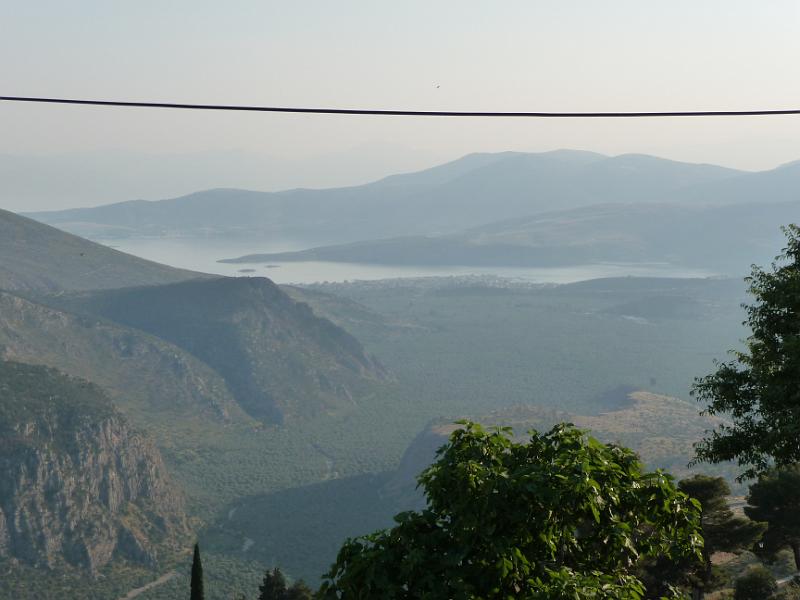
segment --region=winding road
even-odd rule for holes
[[[118,600],[130,600],[149,590],[168,582],[178,576],[177,571],[172,571],[163,575],[157,579],[141,587],[132,590]]]

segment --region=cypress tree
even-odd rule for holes
[[[266,570],[262,584],[259,588],[260,594],[257,600],[285,600],[287,592],[287,587],[286,580],[280,569],[276,567],[271,572]]]
[[[191,589],[190,600],[204,600],[203,574],[199,548],[199,544],[195,544],[191,573]]]

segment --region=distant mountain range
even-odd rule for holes
[[[538,213],[606,203],[686,202],[723,203],[766,199],[775,202],[793,199],[793,191],[800,182],[800,164],[761,173],[748,173],[712,165],[683,163],[644,155],[631,154],[611,157],[590,152],[566,150],[543,153],[521,153],[473,154],[427,170],[388,177],[367,185],[329,189],[298,189],[272,193],[219,188],[161,201],[131,201],[91,208],[32,213],[30,217],[88,237],[235,235],[255,239],[278,236],[308,241],[310,246],[398,236],[446,234],[500,220],[525,217]]]
[[[687,267],[704,268],[736,275],[746,272],[751,263],[769,263],[783,243],[780,226],[800,219],[800,197],[793,202],[755,202],[727,205],[640,203],[597,205],[501,221],[449,235],[437,236],[410,236],[321,247],[295,252],[250,255],[221,261],[236,263],[307,261],[326,261],[393,265],[553,267],[605,262],[616,263],[666,263]]]

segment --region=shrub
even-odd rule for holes
[[[756,566],[747,571],[746,573],[736,580],[734,591],[734,600],[763,600],[773,595],[778,589],[777,582],[774,576],[769,570],[762,566]]]

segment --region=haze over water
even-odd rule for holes
[[[415,277],[481,275],[494,275],[540,283],[565,283],[605,277],[635,276],[642,277],[709,277],[721,275],[709,270],[688,268],[662,263],[635,263],[623,264],[601,263],[566,267],[534,268],[472,266],[445,266],[441,267],[377,265],[317,261],[231,264],[216,262],[222,259],[235,257],[256,252],[281,252],[299,250],[309,246],[298,240],[272,240],[264,242],[186,238],[172,239],[139,239],[104,241],[108,246],[139,257],[176,267],[228,276],[257,276],[268,277],[278,283],[298,283],[302,284]]]

